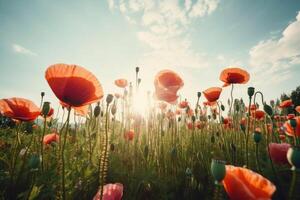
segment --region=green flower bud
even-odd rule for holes
[[[253,140],[254,138],[255,143],[259,143],[261,141],[262,137],[261,133],[257,131],[255,131],[253,135]]]
[[[100,115],[101,109],[100,105],[98,103],[94,109],[94,116],[97,117]]]
[[[106,100],[107,105],[108,105],[112,102],[114,97],[113,96],[112,94],[108,94]]]
[[[248,96],[251,97],[254,95],[255,89],[254,87],[248,87]]]
[[[43,116],[47,116],[50,111],[51,107],[50,109],[50,102],[44,102],[43,104],[42,111],[43,112],[41,112]]]
[[[264,104],[264,111],[270,116],[274,115],[273,114],[273,111],[271,107],[272,106],[270,106],[266,104]]]
[[[213,177],[215,180],[215,184],[220,184],[221,182],[224,178],[226,174],[225,161],[220,160],[212,159],[211,166],[211,172],[213,176]]]

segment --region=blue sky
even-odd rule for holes
[[[202,91],[209,87],[222,85],[218,78],[222,69],[228,66],[239,66],[249,71],[251,78],[247,85],[236,87],[235,97],[245,96],[247,86],[254,86],[265,93],[267,100],[277,97],[283,92],[289,92],[300,84],[300,1],[292,0],[283,1],[279,0],[242,0],[183,0],[179,1],[121,0],[90,0],[86,1],[72,0],[67,1],[51,0],[0,0],[0,98],[6,98],[16,96],[32,99],[38,104],[41,91],[45,91],[49,101],[56,102],[55,98],[44,78],[44,72],[49,65],[56,63],[69,63],[81,65],[94,73],[102,84],[106,93],[120,91],[113,84],[114,80],[122,77],[134,80],[134,70],[137,65],[141,67],[142,87],[146,90],[153,90],[153,78],[156,72],[162,69],[174,69],[184,78],[185,85],[180,94],[190,98],[194,97],[197,91]],[[221,98],[228,98],[229,88],[225,88]]]

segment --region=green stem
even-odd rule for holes
[[[61,151],[62,167],[62,193],[63,191],[62,195],[62,199],[64,200],[66,199],[65,182],[65,166],[64,153],[66,141],[68,133],[69,126],[69,122],[71,110],[71,108],[68,108],[68,114],[66,122],[67,124],[66,123],[66,128],[65,132],[63,136],[63,142]]]
[[[295,168],[292,173],[292,178],[290,187],[288,197],[288,199],[293,199],[293,195],[296,182],[297,176],[297,171]]]
[[[259,147],[257,142],[255,148],[256,158],[256,162],[258,170],[258,172],[261,172],[261,169],[259,161],[258,152],[258,147]]]
[[[44,161],[43,150],[44,146],[43,145],[43,140],[46,130],[46,125],[47,127],[46,121],[47,123],[46,118],[46,116],[44,116],[44,126],[42,134],[41,141],[40,140],[41,144],[41,151],[40,149],[41,155],[41,170],[43,173],[44,167],[43,162],[44,164],[43,159]]]

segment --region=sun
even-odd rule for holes
[[[150,100],[146,92],[143,92],[142,91],[135,93],[133,97],[132,108],[134,113],[137,113],[143,116],[145,116],[148,111],[150,107]]]

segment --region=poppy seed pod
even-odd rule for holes
[[[197,92],[197,97],[200,98],[201,96],[201,92]]]
[[[178,122],[182,121],[181,120],[181,117],[178,117]]]
[[[40,164],[40,160],[41,161],[39,156],[35,154],[30,157],[28,165],[29,165],[30,169],[34,171],[37,170],[38,170]]]
[[[115,102],[112,106],[111,111],[112,115],[115,115],[117,110],[117,109]]]
[[[193,122],[197,121],[196,120],[196,117],[194,115],[191,117]]]
[[[41,92],[41,97],[44,97],[45,96],[45,92]]]
[[[137,74],[139,71],[139,67],[136,67],[135,70]]]
[[[214,180],[215,178],[215,183],[216,185],[220,184],[223,179],[225,178],[226,172],[225,165],[225,161],[220,160],[212,159],[211,166],[211,172],[213,176]]]
[[[251,97],[254,95],[255,89],[254,87],[248,87],[248,96]]]
[[[253,140],[254,138],[255,143],[259,143],[261,141],[262,137],[261,133],[257,131],[255,131],[253,135]]]
[[[106,100],[107,105],[109,105],[113,100],[113,95],[112,94],[108,94]]]
[[[43,116],[47,116],[50,111],[50,102],[44,102],[43,105],[42,110],[42,114]]]
[[[221,105],[221,110],[224,111],[225,109],[225,107],[222,103]]]
[[[289,163],[293,166],[292,170],[299,169],[300,167],[300,147],[298,146],[299,147],[293,146],[295,147],[290,147],[287,153],[287,158]]]
[[[142,83],[141,82],[141,78],[138,78],[138,84]]]
[[[273,111],[271,107],[272,106],[270,106],[266,104],[264,104],[264,111],[270,116],[274,115],[273,114]]]
[[[98,103],[94,109],[94,116],[97,117],[98,117],[101,111],[101,108],[99,104]]]

